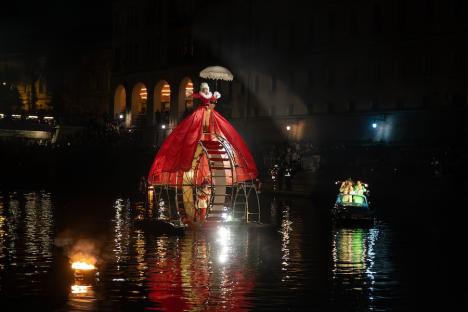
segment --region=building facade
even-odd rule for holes
[[[117,116],[124,118],[127,126],[157,126],[159,113],[168,111],[170,126],[174,126],[193,103],[185,92],[199,84],[198,72],[206,66],[219,65],[228,67],[236,76],[232,83],[217,83],[223,97],[218,109],[257,140],[277,132],[283,138],[323,141],[412,141],[432,136],[425,133],[427,123],[436,124],[428,130],[441,138],[464,127],[459,112],[467,109],[467,86],[466,45],[467,23],[464,17],[468,4],[461,0],[409,0],[309,1],[306,6],[301,0],[284,1],[248,0],[235,2],[184,0],[173,1],[121,0],[113,4],[113,62],[112,87],[114,98],[111,110]],[[448,120],[449,127],[438,128],[437,123],[443,119]]]
[[[47,73],[48,61],[47,57],[40,55],[33,55],[25,53],[1,53],[0,58],[0,105],[2,113],[18,113],[25,112],[29,113],[46,112],[52,109],[51,103],[50,80]]]

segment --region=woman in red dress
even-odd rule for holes
[[[255,179],[258,175],[258,171],[254,160],[247,146],[244,141],[231,124],[214,109],[215,103],[221,96],[218,92],[210,93],[208,83],[201,83],[200,92],[193,93],[193,99],[201,99],[201,104],[188,116],[175,127],[163,143],[157,154],[152,166],[148,178],[149,185],[168,184],[173,185],[177,183],[181,183],[181,174],[191,170],[197,145],[200,140],[211,140],[213,136],[219,136],[224,138],[231,146],[236,159],[236,177],[239,182]],[[196,183],[201,184],[205,176],[201,175]],[[206,171],[207,164],[206,160],[201,167]]]
[[[209,132],[209,126],[210,122],[211,112],[214,108],[217,101],[221,96],[220,93],[216,91],[213,93],[210,92],[209,86],[206,82],[202,82],[200,86],[200,92],[191,94],[194,99],[201,99],[201,104],[205,109],[203,121],[203,132]]]

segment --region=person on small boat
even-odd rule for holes
[[[343,202],[351,202],[352,200],[352,194],[354,194],[353,182],[351,179],[347,179],[349,180],[344,181],[341,186],[340,189],[340,193],[342,193],[343,194],[342,199]]]
[[[211,190],[209,188],[208,184],[209,184],[207,180],[204,180],[200,188],[198,189],[197,194],[197,210],[195,220],[196,221],[203,223],[205,220],[206,216],[206,212],[208,205],[209,198],[211,194]]]
[[[354,190],[355,194],[362,195],[364,195],[366,193],[366,189],[364,185],[361,181],[357,181],[355,187],[354,185]]]
[[[204,115],[203,122],[203,132],[209,132],[209,128],[211,112],[214,108],[217,101],[222,95],[217,91],[211,94],[209,86],[206,82],[202,82],[200,86],[200,91],[197,93],[191,93],[190,90],[187,94],[188,96],[192,95],[193,99],[201,99],[201,105],[205,107],[206,110]]]
[[[349,181],[346,180],[344,181],[342,181],[340,187],[339,192],[342,194],[344,194],[347,186],[347,182]]]

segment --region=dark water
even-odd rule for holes
[[[432,286],[441,280],[438,265],[433,263],[438,259],[435,235],[418,224],[411,226],[398,224],[380,216],[373,227],[338,228],[331,225],[326,207],[320,207],[306,199],[292,199],[274,204],[265,198],[264,219],[268,224],[261,226],[230,226],[216,224],[203,229],[189,231],[181,236],[157,234],[154,230],[139,227],[137,221],[143,203],[125,198],[104,199],[97,197],[61,198],[45,191],[23,192],[4,191],[0,196],[0,298],[3,311],[29,309],[60,311],[124,311],[149,310],[182,311],[247,311],[251,310],[278,311],[403,311],[424,306],[433,299],[440,303],[440,292]],[[74,246],[83,242],[92,243],[91,251],[97,258],[98,275],[77,280],[70,268],[69,257]],[[79,283],[85,285],[78,294],[72,286]],[[435,294],[439,294],[438,298],[429,299]]]

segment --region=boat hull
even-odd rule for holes
[[[332,216],[335,221],[344,222],[373,222],[374,218],[374,211],[370,210],[368,206],[364,207],[360,206],[344,205],[336,204],[332,210]]]

